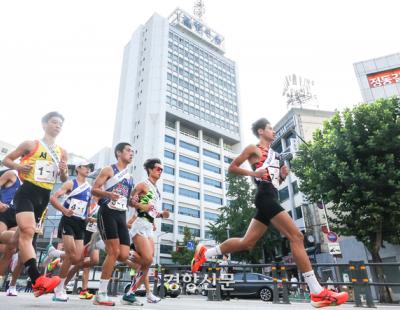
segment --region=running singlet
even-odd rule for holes
[[[32,152],[23,157],[22,158],[20,164],[23,165],[31,165],[32,169],[27,173],[20,173],[20,177],[23,182],[27,181],[39,187],[50,190],[54,187],[58,173],[58,168],[62,152],[61,148],[57,145],[54,150],[48,146],[42,141],[36,141],[36,145]]]
[[[132,177],[127,168],[121,171],[118,170],[117,166],[115,164],[111,165],[111,166],[115,175],[107,181],[104,186],[104,191],[112,192],[120,195],[120,197],[117,201],[113,201],[108,198],[102,198],[98,201],[100,206],[107,206],[108,208],[120,211],[127,211],[128,204],[128,200],[130,196],[131,191],[133,187],[133,181]]]
[[[255,178],[256,183],[258,184],[261,182],[267,182],[271,183],[277,190],[279,186],[280,167],[279,160],[279,156],[276,152],[272,150],[272,148],[267,149],[257,145],[262,155],[260,161],[252,165],[253,172],[261,169],[266,169],[267,173],[260,178]]]
[[[91,187],[88,182],[82,183],[84,184],[79,185],[77,179],[73,179],[73,187],[71,193],[67,197],[64,203],[64,207],[73,211],[73,216],[82,219],[86,219],[88,207],[91,199]]]
[[[146,218],[152,222],[154,221],[154,218],[158,217],[162,209],[161,206],[162,204],[161,195],[157,187],[151,182],[148,179],[143,182],[148,186],[148,192],[144,195],[140,196],[139,203],[144,204],[151,204],[153,205],[152,209],[147,212],[141,211],[143,210],[138,209],[138,217],[142,217]]]
[[[20,180],[18,176],[17,171],[13,170],[12,170],[16,175],[17,177],[15,182],[12,186],[8,187],[4,187],[0,189],[0,201],[5,204],[9,205],[9,207],[13,208],[13,198],[17,189],[21,186],[22,182]]]

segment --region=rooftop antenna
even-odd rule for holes
[[[205,8],[204,3],[202,0],[196,0],[194,4],[193,12],[196,17],[200,20],[202,20],[202,18],[205,12]]]
[[[295,107],[303,108],[304,105],[311,105],[317,103],[317,96],[313,94],[313,89],[315,84],[312,80],[299,76],[295,74],[286,75],[284,83],[283,91],[282,95],[286,98],[287,108],[289,109]]]

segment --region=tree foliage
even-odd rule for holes
[[[171,254],[173,262],[174,262],[180,265],[186,265],[190,264],[194,254],[194,250],[190,250],[186,247],[189,241],[194,241],[194,239],[189,228],[188,227],[184,227],[184,237],[182,242],[178,241],[176,243],[176,251],[173,251]]]
[[[225,206],[220,208],[221,214],[216,223],[209,226],[211,234],[218,243],[221,243],[227,239],[227,227],[230,227],[229,233],[231,237],[243,237],[255,213],[255,209],[253,205],[255,190],[251,188],[250,184],[247,178],[242,176],[235,176],[228,173],[227,180],[228,187],[227,196],[230,202]],[[273,229],[269,229],[267,233],[262,237],[254,248],[248,252],[238,252],[231,255],[231,260],[244,261],[254,263],[259,263],[264,257],[269,261],[273,260],[274,255],[280,247],[282,239],[279,233]]]

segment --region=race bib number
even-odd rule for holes
[[[150,210],[149,209],[148,214],[153,218],[158,218],[156,217],[160,214],[159,213],[155,207],[153,205]]]
[[[127,209],[127,198],[121,195],[119,199],[115,201],[111,201],[108,203],[108,207],[115,210],[122,211],[126,211]]]
[[[279,187],[279,178],[280,174],[279,161],[277,161],[275,160],[272,164],[272,165],[267,167],[269,175],[270,175],[271,181],[274,187],[278,189]]]
[[[69,210],[70,208],[73,212],[73,215],[78,217],[85,218],[85,214],[87,205],[88,203],[85,201],[77,199],[72,198],[69,205]]]
[[[39,182],[50,183],[54,184],[56,182],[57,170],[57,166],[52,162],[44,160],[37,160],[35,163],[35,172],[34,177],[35,181]]]
[[[92,232],[97,232],[97,222],[89,222],[86,227],[86,230]]]

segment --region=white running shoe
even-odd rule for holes
[[[94,298],[93,303],[95,305],[113,306],[115,306],[115,302],[114,302],[111,300],[109,298],[107,294],[108,293],[102,292],[97,292],[97,293]]]
[[[161,298],[158,297],[151,293],[150,293],[148,294],[147,295],[147,302],[150,303],[157,303],[161,301]]]
[[[69,298],[68,295],[67,295],[65,290],[61,290],[60,292],[55,291],[52,299],[53,301],[62,302],[67,302]]]
[[[15,286],[10,286],[7,291],[6,297],[7,296],[14,296],[12,297],[18,296],[18,293]]]

